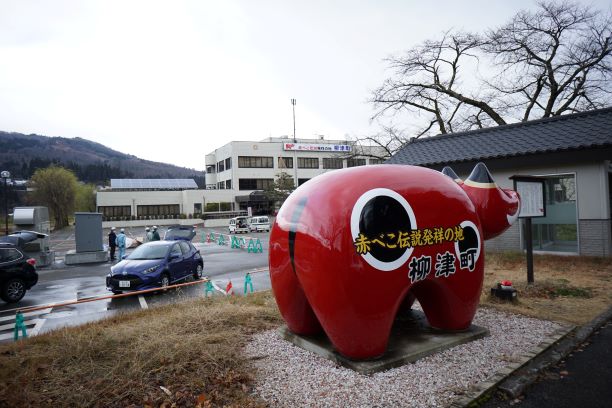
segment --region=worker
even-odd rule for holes
[[[119,260],[123,259],[125,255],[126,245],[126,241],[127,241],[124,229],[122,228],[117,236],[116,240],[117,246],[119,250]]]

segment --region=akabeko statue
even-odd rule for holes
[[[519,196],[513,191],[500,189],[494,182],[484,164],[479,163],[465,182],[461,182],[449,167],[441,173],[427,168],[401,165],[383,165],[356,167],[331,172],[312,179],[293,192],[280,209],[271,233],[269,260],[272,286],[281,313],[291,331],[297,334],[310,335],[324,331],[339,353],[353,359],[366,359],[378,357],[385,352],[391,328],[398,311],[409,309],[415,298],[419,300],[430,325],[443,330],[460,330],[468,328],[477,309],[483,281],[484,265],[483,240],[499,235],[513,223],[519,213]]]

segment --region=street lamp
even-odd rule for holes
[[[0,173],[0,177],[5,180],[4,181],[4,185],[5,205],[5,235],[9,236],[8,221],[8,186],[7,181],[10,176],[11,176],[9,171],[3,171]]]
[[[295,111],[296,99],[291,99],[292,108],[293,112],[293,141],[294,145],[297,143],[296,137],[296,133],[295,128],[296,130],[295,121]],[[294,161],[293,165],[294,171],[294,183],[296,188],[298,187],[297,168],[297,164],[296,147],[294,146],[294,151],[293,149],[294,157]]]
[[[296,139],[295,124],[295,111],[296,99],[291,99],[291,101],[293,112],[293,142],[296,143]]]

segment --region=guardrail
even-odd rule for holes
[[[200,280],[189,282],[165,286],[166,287],[155,288],[142,290],[119,294],[98,296],[96,297],[90,297],[72,301],[56,303],[13,309],[18,313],[25,313],[32,312],[49,308],[92,302],[107,299],[113,299],[132,296],[147,293],[159,291],[163,291],[174,288],[204,283],[210,281],[209,277]]]

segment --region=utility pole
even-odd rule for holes
[[[5,209],[5,235],[9,236],[8,235],[9,233],[8,224],[8,186],[7,181],[10,176],[11,176],[9,171],[1,171],[0,176],[4,181]]]
[[[295,115],[295,111],[296,99],[291,99],[292,108],[293,112],[293,139],[294,145],[297,143],[296,134]],[[294,146],[294,161],[293,165],[294,171],[294,183],[296,188],[298,187],[297,166],[298,165],[297,160],[296,151],[296,147]]]
[[[293,142],[296,143],[296,133],[295,128],[296,130],[295,119],[295,111],[296,99],[291,99],[292,108],[293,112]]]

